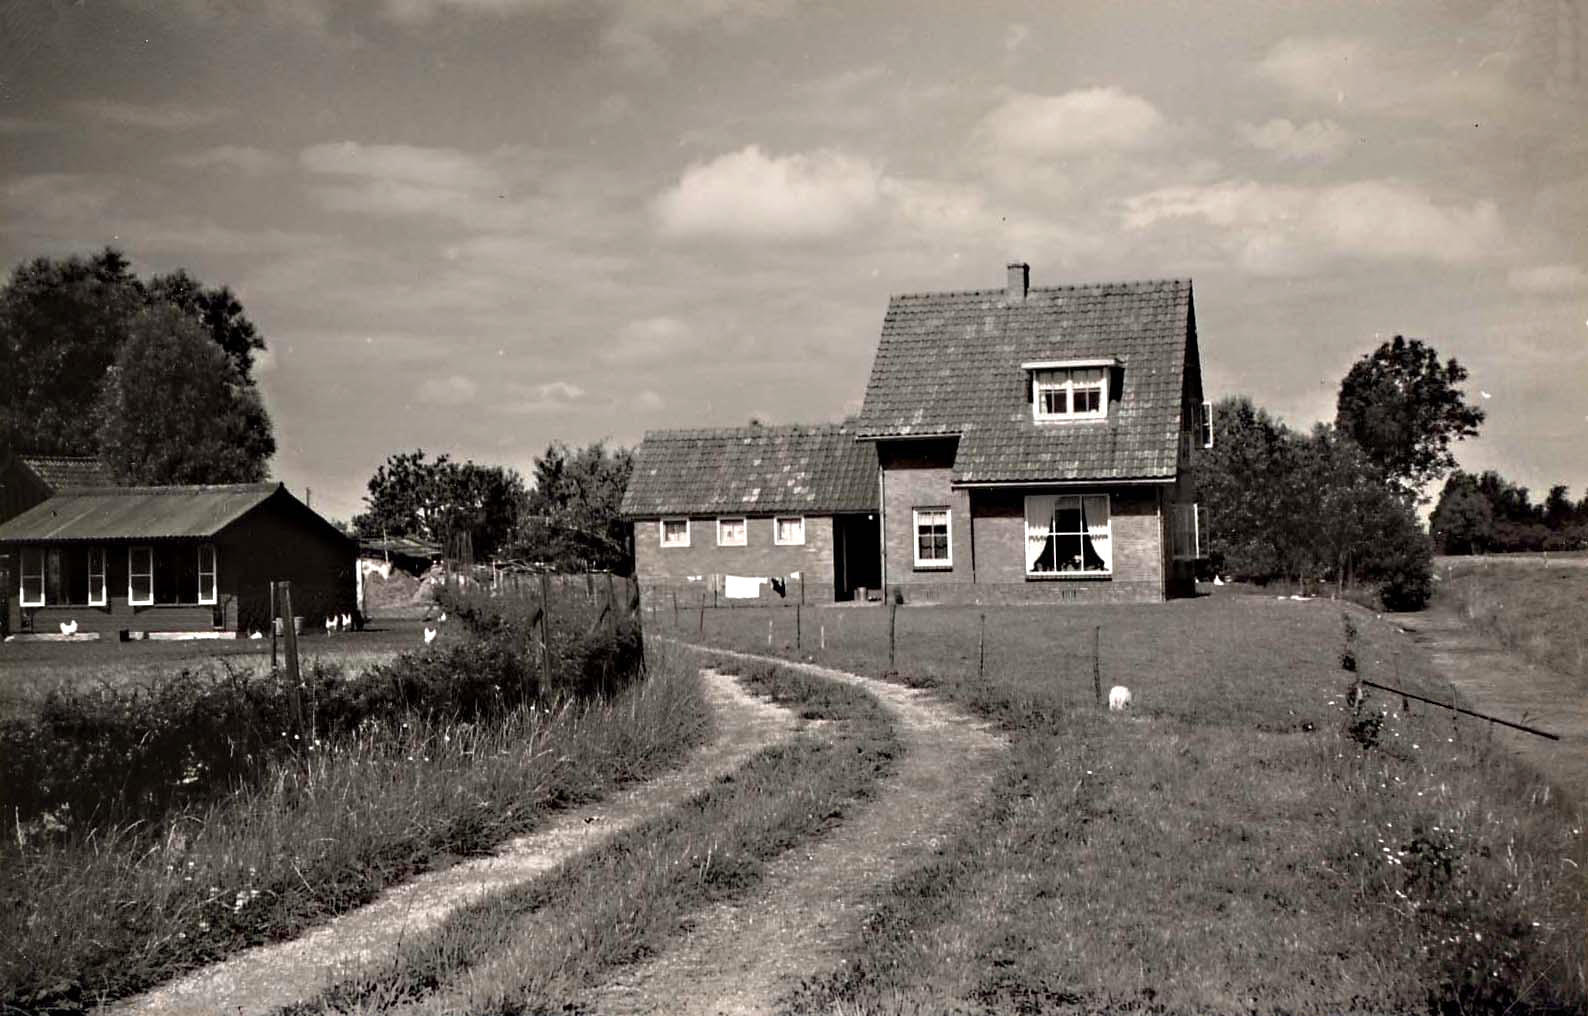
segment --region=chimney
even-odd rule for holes
[[[1007,266],[1007,301],[1012,302],[1019,302],[1025,299],[1029,289],[1029,264],[1021,262],[1009,262]]]

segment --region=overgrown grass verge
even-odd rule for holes
[[[821,726],[756,754],[740,769],[667,814],[633,828],[572,861],[544,879],[463,910],[428,939],[405,946],[394,961],[337,987],[314,1003],[294,1008],[292,1013],[402,1011],[493,1014],[557,1011],[617,968],[659,952],[688,925],[691,914],[710,904],[747,895],[758,886],[767,863],[791,848],[821,835],[872,794],[901,748],[887,713],[873,698],[852,687],[783,668],[749,668],[745,682]]]
[[[881,893],[843,971],[814,981],[788,1001],[788,1011],[843,1013],[1105,1011],[1180,1012],[1579,1012],[1584,1008],[1585,910],[1583,816],[1492,743],[1484,725],[1379,695],[1355,713],[1346,701],[1351,676],[1340,669],[1341,613],[1339,606],[1240,596],[1144,608],[988,610],[986,676],[977,678],[978,609],[900,609],[896,676],[998,722],[1014,743],[1011,760],[988,797],[937,859]],[[804,657],[876,674],[887,668],[886,610],[807,612]],[[1355,653],[1366,677],[1448,699],[1449,689],[1394,629],[1348,607],[1363,632]],[[732,610],[708,617],[708,638],[716,644],[765,653],[769,618],[775,651],[793,656],[791,612]],[[1134,715],[1109,714],[1092,703],[1091,640],[1100,626],[1102,685],[1127,684],[1137,697]],[[810,640],[813,614],[829,642],[825,655]]]
[[[566,700],[550,708],[520,707],[478,722],[406,714],[386,723],[369,723],[270,764],[253,788],[163,817],[155,836],[141,823],[98,829],[85,837],[13,847],[0,870],[0,998],[25,1011],[71,1011],[100,1000],[125,996],[253,944],[291,937],[310,924],[370,901],[382,888],[456,857],[482,853],[510,836],[534,828],[550,809],[599,798],[623,783],[649,776],[673,764],[709,733],[710,715],[695,668],[676,658],[612,699]]]
[[[1451,562],[1443,570],[1438,587],[1438,599],[1453,606],[1472,625],[1534,663],[1578,679],[1588,692],[1588,582],[1588,568],[1575,566],[1549,568],[1535,562],[1472,562]]]

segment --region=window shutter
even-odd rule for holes
[[[1210,402],[1205,401],[1201,404],[1200,425],[1202,448],[1210,449],[1214,446],[1213,425],[1213,416]]]

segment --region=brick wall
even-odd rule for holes
[[[1160,491],[1156,486],[1066,490],[1062,493],[1108,493],[1110,497],[1111,536],[1113,543],[1113,575],[1108,578],[1075,578],[1031,579],[1025,575],[1025,495],[1039,490],[976,490],[972,499],[976,555],[976,586],[1003,586],[1008,588],[985,602],[1011,602],[1010,597],[1026,596],[1033,601],[1135,602],[1164,600],[1163,544],[1159,503]]]
[[[973,582],[973,548],[969,494],[964,490],[954,490],[949,483],[956,442],[934,439],[915,442],[879,441],[879,458],[883,472],[884,540],[884,580],[889,587],[912,588],[967,584]],[[951,568],[916,568],[915,561],[914,509],[947,507],[950,513]]]
[[[675,592],[681,605],[698,604],[703,596],[710,603],[715,588],[719,604],[749,602],[722,598],[721,577],[725,575],[766,576],[789,576],[798,571],[803,577],[806,603],[831,602],[835,599],[833,522],[830,516],[805,516],[805,544],[794,546],[774,545],[773,516],[748,517],[745,547],[718,547],[716,517],[690,518],[690,547],[661,548],[658,519],[634,522],[635,559],[643,606],[670,607]],[[785,597],[779,597],[768,584],[761,587],[761,601],[798,602],[800,587],[797,580],[788,585]],[[700,581],[690,581],[690,576],[701,576]]]

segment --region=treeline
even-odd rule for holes
[[[1542,504],[1532,504],[1528,488],[1512,484],[1493,469],[1476,475],[1456,470],[1447,479],[1429,522],[1437,552],[1454,555],[1499,552],[1571,551],[1588,549],[1588,489],[1580,501],[1572,503],[1566,485],[1552,486]]]
[[[1420,340],[1396,336],[1354,363],[1340,384],[1335,421],[1299,434],[1245,397],[1227,398],[1214,407],[1214,445],[1197,457],[1194,469],[1199,502],[1208,508],[1211,531],[1207,541],[1212,569],[1264,583],[1277,579],[1333,584],[1338,592],[1369,585],[1388,609],[1418,609],[1431,593],[1432,547],[1415,514],[1418,493],[1427,482],[1455,466],[1450,444],[1476,434],[1485,414],[1466,403],[1461,386],[1468,373],[1453,359],[1441,362],[1435,350]]]
[[[476,562],[515,560],[560,571],[607,570],[626,575],[633,571],[632,551],[618,510],[634,463],[631,450],[607,447],[603,441],[578,449],[555,441],[534,461],[531,484],[512,468],[453,461],[447,453],[430,460],[423,450],[391,455],[368,482],[367,510],[351,521],[356,534],[368,538],[410,536],[450,550],[464,534]]]

